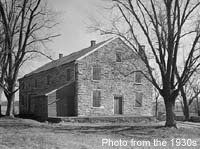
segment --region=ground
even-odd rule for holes
[[[168,128],[162,127],[163,122],[140,123],[135,124],[125,123],[81,123],[63,122],[55,124],[45,123],[40,123],[36,121],[32,120],[23,119],[15,118],[17,119],[0,118],[0,149],[37,149],[35,148],[44,149],[120,149],[151,148],[155,148],[156,145],[161,145],[162,142],[162,146],[156,148],[172,148],[172,141],[174,144],[174,146],[179,145],[180,141],[178,138],[182,139],[181,142],[181,147],[175,147],[178,148],[191,148],[200,148],[200,125],[193,123],[178,123],[178,129],[172,128]],[[172,139],[177,139],[175,143]],[[183,147],[184,144],[187,147]]]

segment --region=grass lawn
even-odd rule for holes
[[[161,148],[163,149],[172,148],[172,144],[177,145],[183,145],[180,147],[173,147],[174,148],[185,148],[200,149],[200,128],[184,127],[180,127],[179,129],[171,128],[166,128],[161,126],[157,123],[152,123],[146,124],[142,123],[138,124],[124,124],[98,123],[94,124],[84,123],[60,123],[56,124],[40,123],[32,120],[20,119],[12,119],[0,118],[0,149],[11,149],[9,148],[18,149],[82,149],[119,149],[152,148]],[[157,145],[162,145],[158,147],[154,147]],[[187,147],[183,147],[184,144]]]

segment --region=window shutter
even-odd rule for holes
[[[121,54],[120,52],[116,52],[116,62],[121,62],[122,61]]]
[[[99,66],[93,66],[93,80],[100,80],[101,78],[101,67]]]
[[[143,94],[139,92],[136,92],[135,106],[138,107],[142,107],[142,102]]]
[[[93,92],[93,107],[100,107],[101,97],[101,92],[97,90],[96,90],[94,91]]]
[[[142,73],[139,71],[137,71],[135,77],[135,82],[137,83],[141,83],[142,81]]]

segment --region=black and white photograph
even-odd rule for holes
[[[200,0],[0,0],[0,149],[155,149],[200,149]]]

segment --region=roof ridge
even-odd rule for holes
[[[45,71],[56,67],[61,65],[69,63],[78,59],[98,48],[105,43],[107,43],[107,42],[112,40],[116,38],[112,37],[113,38],[110,38],[106,40],[100,42],[91,47],[91,46],[84,48],[78,51],[73,52],[59,59],[56,59],[49,62],[45,64],[31,72],[25,75],[24,77],[27,77],[37,73]]]

